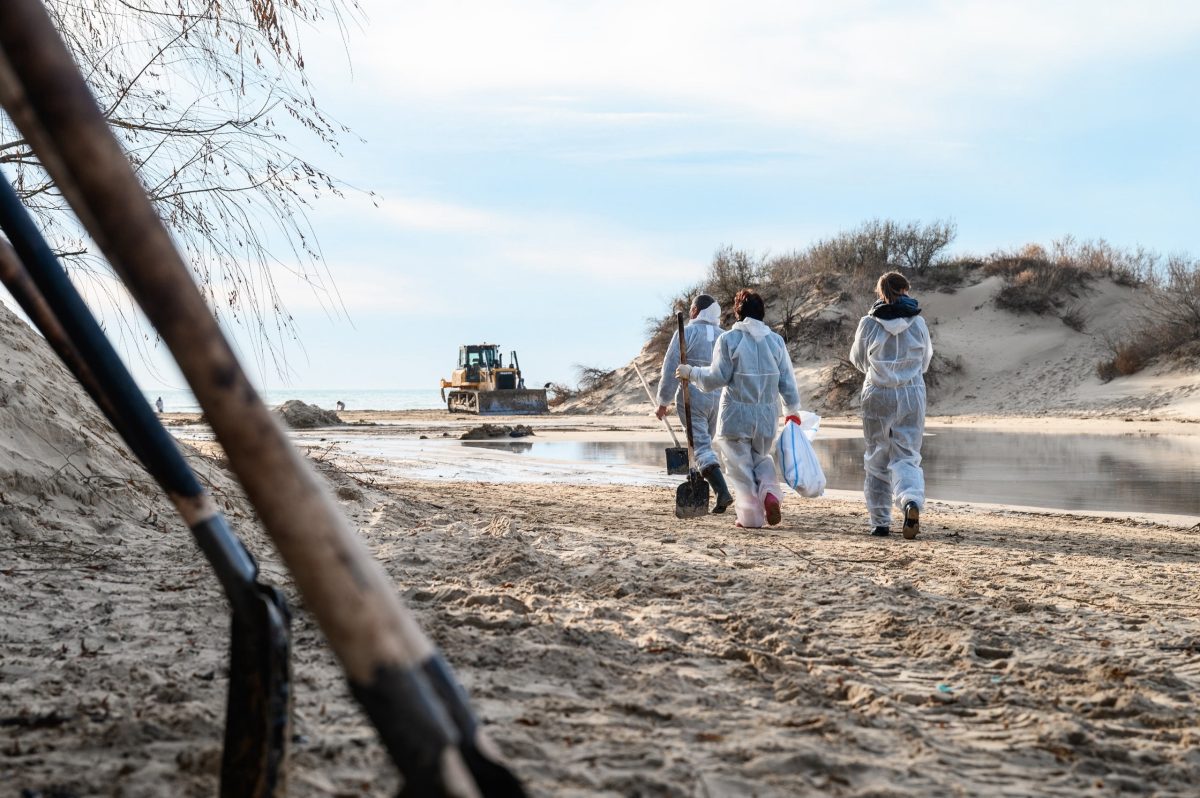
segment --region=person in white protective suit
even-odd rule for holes
[[[875,537],[890,534],[892,504],[903,511],[903,537],[914,539],[920,531],[920,512],[925,502],[924,476],[921,467],[921,449],[926,409],[926,388],[923,375],[931,363],[933,350],[929,332],[916,300],[909,296],[910,282],[899,272],[889,272],[880,277],[876,287],[878,300],[859,323],[850,354],[851,363],[865,375],[862,397],[862,413],[865,442],[865,497]]]
[[[788,416],[798,416],[800,403],[792,366],[785,342],[763,322],[765,306],[762,296],[745,288],[734,299],[734,312],[738,322],[716,340],[711,365],[704,367],[679,366],[676,374],[706,393],[721,390],[718,414],[717,444],[724,458],[729,478],[734,488],[737,526],[759,529],[765,523],[775,525],[781,521],[781,493],[773,453],[781,397]]]
[[[697,468],[713,488],[715,496],[714,514],[724,513],[733,501],[720,467],[717,455],[713,450],[713,439],[717,426],[718,396],[689,388],[689,399],[691,407],[693,443]],[[721,310],[715,299],[708,294],[698,294],[690,306],[691,322],[685,327],[687,362],[693,366],[706,366],[711,362],[714,345],[721,332],[720,326]],[[674,400],[681,425],[686,425],[682,396],[683,385],[676,376],[676,369],[680,364],[678,330],[669,345],[663,362],[657,396],[658,405],[656,416],[661,420],[666,416],[669,404]]]

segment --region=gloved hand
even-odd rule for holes
[[[796,414],[790,414],[785,417],[785,423],[790,421],[798,425],[802,425],[802,421],[800,417]]]
[[[675,375],[677,379],[686,380],[690,379],[693,367],[683,362],[682,364],[678,365],[676,369]]]

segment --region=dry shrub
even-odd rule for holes
[[[839,358],[833,364],[822,371],[819,377],[819,383],[823,389],[820,393],[821,397],[821,409],[832,410],[848,410],[858,402],[864,379],[863,375],[846,358]]]
[[[964,371],[965,364],[961,355],[950,358],[936,351],[924,378],[927,388],[932,389],[938,388],[945,379],[960,374]]]
[[[565,385],[560,383],[550,383],[547,385],[548,399],[547,406],[554,407],[559,406],[576,395],[576,391]]]
[[[1060,316],[1061,321],[1072,330],[1082,333],[1086,328],[1086,318],[1080,305],[1073,305],[1062,312]]]
[[[1190,325],[1182,323],[1164,323],[1145,328],[1133,333],[1128,339],[1108,341],[1109,357],[1097,364],[1097,375],[1105,382],[1120,376],[1129,376],[1140,372],[1156,360],[1168,356],[1178,360],[1190,360],[1200,341],[1200,331]]]
[[[609,387],[615,374],[615,370],[577,364],[575,368],[578,374],[578,392],[584,393],[596,390],[603,387]]]
[[[1161,277],[1162,258],[1157,254],[1144,248],[1120,249],[1101,239],[1080,242],[1069,236],[1053,242],[1048,249],[1038,244],[1030,244],[1015,252],[997,253],[982,264],[982,273],[988,276],[1002,276],[1007,284],[998,292],[995,300],[997,307],[1019,313],[1046,314],[1062,307],[1068,299],[1088,289],[1093,280],[1106,277],[1120,285],[1131,287],[1154,285]],[[1082,321],[1082,316],[1068,312],[1061,318],[1070,326]]]
[[[1147,320],[1142,328],[1129,331],[1121,340],[1108,340],[1109,358],[1097,364],[1097,372],[1103,381],[1136,373],[1157,359],[1168,357],[1178,364],[1191,360],[1200,345],[1200,261],[1179,254],[1168,257],[1161,274],[1145,286],[1146,296],[1144,300]]]
[[[1075,298],[1088,287],[1094,276],[1070,263],[1023,256],[1001,258],[988,266],[984,271],[1004,275],[1006,283],[997,293],[994,300],[997,307],[1016,313],[1031,313],[1041,315],[1051,312],[1064,305],[1069,298]]]

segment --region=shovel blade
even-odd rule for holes
[[[687,475],[690,471],[687,448],[682,447],[669,447],[665,449],[667,475]]]
[[[289,737],[292,690],[290,664],[290,613],[282,593],[272,587],[256,585],[257,591],[245,614],[233,618],[226,724],[220,783],[220,798],[278,798],[286,794],[286,762]]]
[[[687,481],[678,486],[676,493],[676,503],[675,514],[677,518],[696,518],[709,514],[709,486],[698,472],[691,471]]]

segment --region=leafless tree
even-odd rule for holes
[[[731,308],[733,298],[740,289],[756,287],[761,278],[762,260],[751,253],[727,245],[719,248],[714,254],[707,277],[707,290],[726,308]]]
[[[347,129],[321,111],[307,82],[299,38],[302,30],[320,24],[336,26],[345,35],[347,22],[359,14],[358,0],[47,0],[47,7],[154,203],[189,259],[196,278],[215,310],[247,328],[278,364],[276,344],[296,334],[275,282],[282,269],[326,293],[333,288],[306,214],[312,201],[325,194],[340,195],[339,183],[325,171],[293,151],[288,137],[305,130],[333,151]],[[77,275],[86,275],[85,291],[106,293],[113,307],[126,308],[123,293],[113,288],[106,266],[69,214],[65,202],[6,118],[0,118],[0,159],[28,207],[37,215],[49,239]]]
[[[769,285],[773,294],[773,308],[778,315],[780,331],[784,338],[790,342],[795,332],[811,288],[812,276],[809,259],[806,252],[793,252],[771,258],[764,266],[764,282]]]

